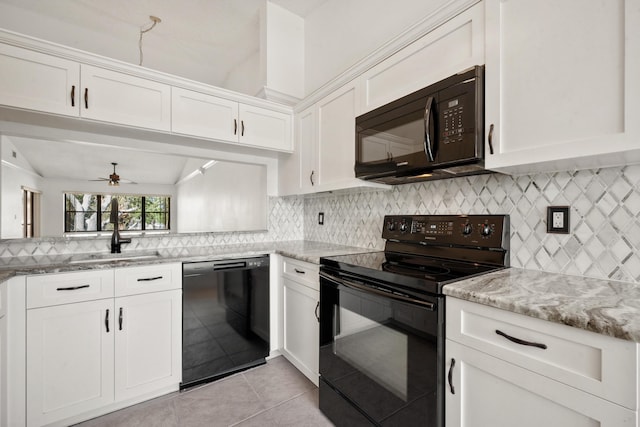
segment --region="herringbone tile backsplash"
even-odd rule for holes
[[[183,248],[187,247],[305,239],[367,248],[382,249],[384,245],[381,235],[383,217],[387,214],[509,214],[511,221],[511,265],[524,268],[640,283],[640,164],[626,167],[551,173],[513,177],[499,174],[484,175],[396,186],[389,190],[355,190],[306,196],[272,197],[269,203],[269,230],[264,232],[197,233],[174,236],[148,236],[134,239],[128,250]],[[2,241],[0,257],[47,255],[78,252],[101,252],[109,250],[109,238],[90,239],[59,238],[9,241]],[[570,235],[546,234],[546,208],[550,205],[570,205]],[[318,212],[325,212],[325,222],[322,226],[317,223]]]

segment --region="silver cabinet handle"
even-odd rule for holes
[[[320,301],[318,301],[315,310],[315,316],[318,322],[319,323],[320,323],[320,319],[318,311],[320,306]]]
[[[296,268],[294,268],[294,271],[299,274],[306,274],[306,272],[302,270],[300,270]]]
[[[310,181],[312,186],[316,185],[314,183],[313,176],[314,178],[314,171],[312,171],[310,175]]]
[[[119,330],[122,330],[123,322],[123,309],[121,306],[119,309]]]
[[[85,109],[88,109],[88,88],[85,88],[84,97],[85,105]]]
[[[104,320],[105,324],[106,332],[109,333],[109,309],[106,309],[105,322]]]
[[[237,133],[237,119],[234,119],[234,135],[238,134]]]
[[[71,99],[71,106],[74,107],[75,107],[75,85],[72,85],[71,94],[70,93]]]
[[[241,120],[241,136],[244,136],[245,129],[244,122],[245,121]]]

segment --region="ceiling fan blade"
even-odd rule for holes
[[[107,181],[111,180],[108,178],[104,178],[100,177],[96,179],[91,179],[87,181]]]

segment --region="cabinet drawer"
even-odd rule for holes
[[[309,263],[288,258],[284,258],[283,265],[283,276],[291,279],[319,291],[319,266],[315,264]]]
[[[173,263],[171,264],[160,264],[134,267],[118,268],[115,271],[115,296],[121,296],[132,295],[144,293],[162,291],[182,288],[182,263]]]
[[[114,298],[113,269],[107,270],[100,270],[53,274],[45,274],[27,277],[27,309],[107,298]]]
[[[635,382],[638,374],[637,359],[637,344],[627,341],[482,305],[447,297],[447,338],[558,381],[583,390],[619,404],[634,410],[637,405]],[[539,346],[526,345],[513,342],[502,334],[531,343],[541,344]]]

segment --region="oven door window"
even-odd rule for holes
[[[324,283],[321,288],[322,319],[321,328],[320,373],[324,380],[348,398],[373,419],[383,425],[406,425],[417,422],[421,425],[432,425],[428,421],[436,418],[437,399],[436,395],[438,384],[437,313],[424,307],[382,297],[348,287]]]

